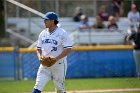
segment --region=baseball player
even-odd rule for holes
[[[41,93],[41,92],[49,80],[53,80],[54,85],[56,90],[56,93],[66,93],[64,86],[64,82],[66,74],[67,66],[66,57],[70,52],[72,47],[72,43],[66,31],[60,27],[57,26],[58,22],[59,22],[57,14],[53,12],[47,12],[43,17],[46,28],[40,34],[38,40],[37,47],[37,51],[38,59],[40,60],[40,64],[41,63],[39,68],[37,74],[36,82],[33,90],[32,93]],[[48,58],[46,63],[43,62],[45,62],[44,59],[47,58]],[[44,65],[47,63],[51,63],[51,65]],[[49,62],[53,60],[52,59],[56,61],[51,62]]]

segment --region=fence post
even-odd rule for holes
[[[19,59],[20,61],[19,57],[20,59],[19,54],[20,56],[19,52],[19,48],[17,47],[15,47],[13,53],[14,51],[13,55],[14,53],[14,60],[15,64],[14,62],[15,66],[15,77],[14,75],[15,80],[20,80],[20,64]]]

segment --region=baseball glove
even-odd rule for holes
[[[48,57],[44,57],[41,61],[40,59],[41,64],[45,66],[50,67],[54,64],[55,64],[57,60],[54,58]]]

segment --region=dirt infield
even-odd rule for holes
[[[103,92],[101,93],[106,92],[119,92],[132,91],[140,91],[140,88],[124,88],[122,89],[103,89],[99,90],[101,89],[93,90],[83,90],[79,91],[81,90],[68,91],[66,92],[69,93],[95,93],[100,92],[98,93]],[[45,93],[56,93],[54,92],[42,92]]]

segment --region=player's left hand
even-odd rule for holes
[[[55,58],[47,57],[45,57],[40,61],[42,65],[49,67],[50,67],[56,63],[57,59]]]

